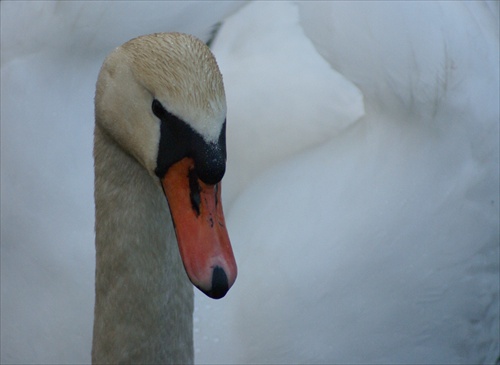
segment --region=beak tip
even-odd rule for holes
[[[229,289],[229,285],[228,278],[224,269],[217,265],[213,270],[212,275],[212,281],[210,290],[204,290],[201,288],[199,289],[203,292],[208,296],[214,299],[219,299],[225,296]]]

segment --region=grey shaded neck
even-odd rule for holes
[[[193,363],[193,288],[185,273],[178,249],[167,202],[160,185],[135,159],[128,154],[96,124],[94,136],[96,231],[96,266],[95,313],[93,334],[92,363]]]

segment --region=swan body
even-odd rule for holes
[[[293,32],[305,44],[311,41],[325,60],[357,86],[363,95],[364,115],[340,133],[257,174],[235,199],[228,217],[241,261],[241,277],[231,296],[208,314],[199,332],[199,363],[433,363],[495,363],[499,355],[499,218],[498,18],[489,13],[482,2],[325,2],[275,3],[253,2],[225,22],[213,48],[224,74],[226,90],[242,90],[252,97],[230,100],[231,112],[237,108],[247,112],[266,104],[260,123],[275,126],[274,118],[282,117],[291,135],[294,129],[302,136],[313,130],[304,128],[322,121],[333,131],[338,119],[332,112],[308,119],[291,116],[285,102],[301,92],[300,86],[289,93],[280,93],[290,81],[249,85],[248,76],[234,66],[233,72],[224,65],[245,65],[245,70],[259,70],[263,57],[268,65],[280,64],[280,71],[293,68],[279,59],[295,59],[279,41]],[[272,139],[275,150],[282,152],[291,141],[279,132],[270,137],[267,129],[256,129],[247,152],[239,155],[254,159],[266,137]],[[297,109],[322,100],[335,99],[330,95],[311,92],[292,105]],[[238,114],[232,117],[231,141],[248,139],[235,124],[242,121]],[[227,326],[209,322],[224,314]],[[230,166],[245,165],[231,153]],[[288,15],[290,27],[277,22],[278,13],[281,21]],[[214,337],[224,352],[214,353]],[[312,58],[311,53],[298,53],[296,58]],[[243,288],[257,288],[250,297]],[[211,336],[205,340],[203,334],[210,330]],[[265,43],[276,36],[275,44]],[[203,308],[204,298],[196,305]],[[232,181],[228,173],[226,186]]]
[[[220,197],[219,182],[224,172],[225,154],[224,136],[226,107],[222,79],[215,60],[207,47],[194,37],[177,33],[144,36],[131,40],[111,53],[105,61],[98,78],[95,102],[96,121],[94,139],[96,229],[96,295],[92,362],[97,363],[193,363],[192,321],[193,293],[189,279],[208,295],[219,299],[235,281],[236,269],[224,226],[221,246],[203,233],[224,225]],[[217,221],[216,228],[196,231],[196,227],[204,225],[205,213],[213,220]],[[205,202],[215,198],[215,210],[211,211]],[[174,231],[169,207],[176,223]],[[198,246],[203,246],[203,252],[196,251]],[[191,244],[190,235],[196,236]],[[190,224],[186,230],[183,224]]]

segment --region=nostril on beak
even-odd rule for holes
[[[211,290],[205,292],[205,294],[214,299],[219,299],[225,296],[229,289],[228,279],[226,274],[223,268],[216,266],[213,271],[212,276],[212,285]]]

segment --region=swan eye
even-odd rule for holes
[[[163,122],[169,124],[175,124],[181,121],[180,120],[180,119],[165,109],[161,103],[156,99],[154,99],[152,103],[152,110],[155,115],[156,116]]]
[[[162,119],[162,116],[163,118],[165,114],[165,110],[162,105],[158,100],[154,99],[152,103],[152,110],[155,115],[159,118]]]

